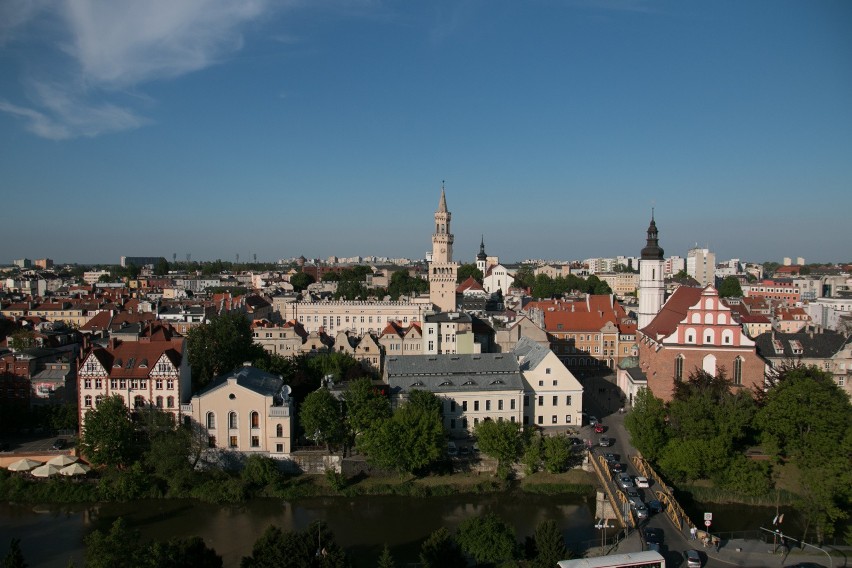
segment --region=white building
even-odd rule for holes
[[[689,250],[686,262],[686,270],[689,276],[696,280],[702,286],[715,285],[715,254],[706,248],[695,247]]]

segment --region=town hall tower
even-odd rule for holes
[[[429,267],[430,301],[442,312],[451,312],[456,310],[456,293],[458,264],[452,261],[452,248],[454,239],[451,229],[451,214],[447,208],[445,193],[443,185],[438,209],[435,213],[435,230],[432,237],[432,261]]]

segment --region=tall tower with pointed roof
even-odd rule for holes
[[[484,244],[484,234],[482,238],[479,252],[476,258],[476,264],[477,268],[482,274],[484,279],[487,266],[487,255],[485,251]]]
[[[648,228],[646,246],[642,249],[639,269],[640,273],[638,295],[639,302],[638,311],[638,328],[642,329],[648,325],[660,311],[663,305],[665,289],[664,282],[664,251],[659,245],[657,228],[655,223],[653,210],[650,224]]]
[[[458,264],[452,261],[452,248],[454,239],[451,229],[451,214],[447,208],[444,186],[442,185],[438,210],[434,213],[435,231],[432,236],[432,261],[429,268],[430,301],[442,311],[447,312],[456,311],[456,292]]]

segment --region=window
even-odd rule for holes
[[[450,429],[456,429],[456,420],[454,419],[450,419]]]
[[[104,397],[102,396],[104,395],[96,395],[95,400],[95,405],[98,406],[102,401]]]
[[[161,379],[157,379],[155,382],[155,388],[159,390],[162,390],[163,386],[163,380]]]
[[[552,424],[557,424],[557,415],[552,415]]]
[[[490,412],[491,408],[490,400],[486,400],[485,403],[485,410]]]
[[[542,387],[543,387],[544,381],[542,380],[539,381],[539,386]]]
[[[734,361],[733,366],[733,383],[736,385],[742,385],[742,365],[743,361],[741,357],[737,357]]]
[[[468,409],[468,401],[464,400],[466,401],[462,401],[462,410],[466,412]]]
[[[253,435],[255,436],[251,436],[251,447],[256,448],[260,446],[259,441],[259,436]]]
[[[87,407],[91,407],[92,405],[92,396],[90,395],[86,395],[84,398],[84,406]]]
[[[167,381],[167,389],[169,390],[173,390],[174,388],[174,380],[170,379],[168,380]]]
[[[529,407],[529,395],[524,395],[523,402],[523,406],[525,407]]]
[[[98,389],[102,389],[103,387],[103,383],[102,379],[96,379],[95,382],[95,388]]]
[[[255,411],[253,411],[250,416],[251,420],[251,428],[255,429],[259,428],[259,413]]]
[[[208,439],[208,447],[211,448],[215,448],[216,446],[216,437],[214,436],[209,436]]]
[[[545,372],[547,375],[551,374],[551,368],[547,368],[546,367]]]
[[[552,405],[554,406],[558,406],[558,396],[553,396],[552,399]]]
[[[236,429],[238,426],[237,413],[233,411],[229,413],[228,418],[228,424],[230,429]]]
[[[91,389],[92,387],[92,383],[91,379],[85,379],[84,382],[84,388],[87,389]]]
[[[515,410],[516,408],[516,402],[514,398],[510,399],[510,408],[511,410]]]
[[[557,380],[553,380],[553,386],[558,386],[558,382]]]
[[[283,426],[282,424],[278,424],[277,426],[276,424],[276,437],[283,437]]]
[[[504,407],[504,403],[502,399],[499,399],[498,402],[498,410],[500,410],[502,411]]]
[[[514,423],[516,420],[515,421],[515,417],[514,415],[510,417],[510,421]]]
[[[565,423],[567,424],[571,424],[571,415],[566,415],[565,418]]]
[[[538,405],[539,407],[543,406],[543,402],[544,398],[543,396],[538,396]]]
[[[210,429],[214,429],[216,425],[215,422],[215,414],[212,412],[208,412],[206,416],[206,420],[207,428]]]
[[[170,409],[175,407],[175,400],[173,396],[169,396],[168,398],[167,396],[167,408],[169,408]]]
[[[456,410],[456,402],[453,400],[451,400],[450,403],[450,412],[455,412]]]
[[[537,423],[540,425],[544,424],[543,423],[543,416],[541,415],[540,414],[537,418]]]
[[[116,379],[111,379],[110,382],[110,388],[114,390],[115,389],[117,388],[118,382]]]
[[[237,443],[238,437],[235,435],[229,437],[229,447],[234,448],[238,447],[238,441]]]
[[[163,397],[161,396],[157,396],[156,399],[156,407],[162,409],[163,407]]]
[[[276,452],[279,453],[283,453],[284,449],[283,450],[284,446],[283,444],[276,444]]]
[[[681,381],[683,378],[684,355],[678,355],[675,359],[675,366],[674,377],[676,381]]]
[[[567,395],[566,398],[566,404],[567,406],[571,406],[572,402],[572,397],[571,395]]]
[[[474,401],[474,411],[479,411],[479,401]]]

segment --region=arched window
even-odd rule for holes
[[[102,401],[104,397],[103,395],[97,395],[95,398],[95,405],[98,406]]]
[[[674,377],[676,381],[681,381],[683,378],[684,356],[680,353],[675,359],[675,368]]]
[[[702,369],[708,374],[712,376],[716,376],[716,358],[713,354],[709,354],[704,357]]]
[[[134,396],[134,408],[141,408],[144,406],[145,402],[144,396],[139,395],[135,395],[137,396]]]
[[[696,333],[695,329],[691,328],[687,328],[686,333],[685,342],[690,344],[695,342]]]
[[[713,314],[711,313],[706,313],[704,319],[704,323],[708,325],[712,325],[713,323]]]
[[[207,428],[210,429],[215,429],[216,426],[215,421],[215,414],[212,412],[208,412],[206,416],[206,420]]]
[[[253,429],[259,428],[260,424],[259,423],[259,413],[255,411],[252,411],[250,416],[251,422],[251,428],[255,428]]]
[[[722,325],[724,325],[728,323],[727,321],[727,317],[725,313],[721,313],[717,315],[717,324]]]
[[[696,312],[692,315],[691,319],[691,323],[700,323],[701,317],[700,318],[700,313]]]
[[[279,424],[276,427],[276,436],[280,438],[281,437],[283,437],[283,425]]]
[[[737,357],[734,361],[733,366],[733,375],[732,379],[734,385],[742,385],[742,370],[743,360],[741,357]]]
[[[235,429],[238,427],[237,414],[237,413],[233,411],[229,413],[228,418],[228,424],[230,429]]]
[[[725,345],[732,345],[733,343],[733,333],[731,330],[727,329],[722,332],[722,343]]]
[[[707,298],[705,301],[705,308],[708,309],[712,309],[714,308],[713,299],[711,298]]]
[[[173,396],[169,396],[168,398],[167,396],[167,408],[174,408],[175,404],[175,400]]]
[[[156,399],[156,404],[157,408],[163,408],[163,400],[164,400],[162,396],[157,396]]]

